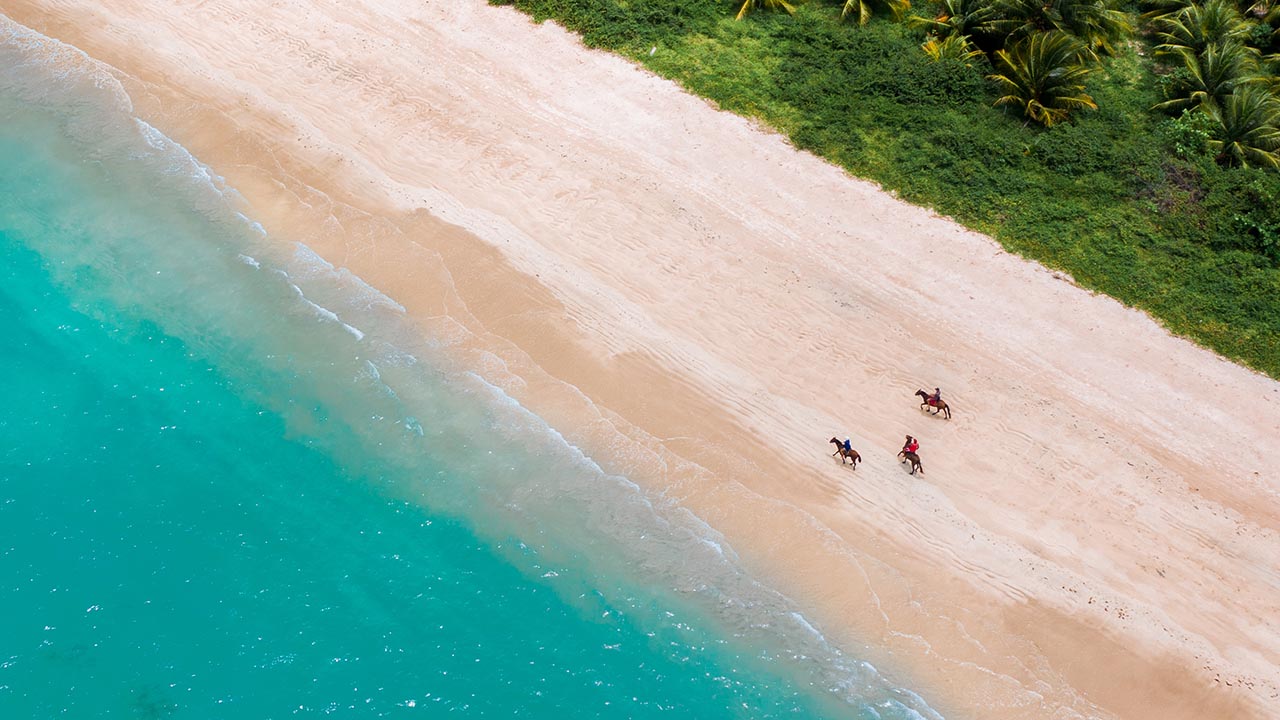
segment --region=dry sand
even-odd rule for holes
[[[1147,316],[1095,295],[926,209],[909,206],[614,56],[587,50],[563,30],[481,2],[3,0],[0,9],[15,20],[79,47],[117,69],[143,117],[184,144],[241,190],[271,233],[304,241],[404,304],[426,331],[452,338],[455,348],[607,466],[674,497],[722,531],[750,565],[793,597],[831,636],[955,718],[1280,718],[1280,385],[1166,333]],[[950,422],[921,413],[911,392],[939,384],[956,411]],[[921,437],[925,476],[910,476],[893,458],[906,433]],[[866,461],[854,472],[829,457],[828,437],[849,435]]]

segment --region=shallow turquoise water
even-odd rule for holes
[[[405,334],[395,303],[301,247],[271,240],[238,211],[237,196],[184,151],[133,117],[123,91],[75,53],[8,24],[0,24],[0,315],[7,325],[0,364],[0,718],[381,716],[417,713],[502,717],[936,717],[921,700],[826,644],[784,597],[747,576],[709,527],[600,469],[475,372],[450,366],[433,344]],[[495,450],[475,437],[506,439]]]

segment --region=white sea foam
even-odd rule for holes
[[[308,299],[301,289],[296,285],[292,285],[293,289],[297,292],[299,299],[309,307],[314,310],[317,315],[338,324],[342,323],[335,313]]]
[[[789,614],[799,625],[817,639],[825,643],[826,639],[803,615],[798,612],[793,612]]]
[[[235,210],[234,215],[241,219],[247,227],[253,231],[260,237],[265,239],[267,237],[267,233],[264,227],[258,222],[252,219],[243,213]]]
[[[365,333],[356,327],[343,321],[335,312],[309,299],[301,288],[296,283],[289,283],[289,287],[293,290],[297,297],[319,317],[334,323],[359,341],[364,339]],[[280,271],[282,275],[288,276],[285,271]]]

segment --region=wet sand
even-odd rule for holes
[[[223,174],[273,235],[301,241],[402,303],[419,323],[603,464],[688,507],[719,529],[750,566],[793,598],[827,635],[954,718],[1280,718],[1280,385],[1168,334],[1147,316],[1076,287],[1070,279],[1005,253],[993,242],[925,209],[909,206],[616,57],[586,49],[560,28],[476,2],[179,2],[158,6],[131,0],[5,0],[3,13],[115,67],[141,115]],[[911,393],[938,385],[954,408],[951,421],[922,413]],[[925,475],[911,476],[893,457],[906,433],[921,438]],[[829,437],[850,435],[865,461],[854,472],[830,457]]]

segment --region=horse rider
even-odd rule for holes
[[[851,443],[851,438],[846,437],[843,444],[843,448],[847,454],[852,452]]]
[[[918,441],[910,435],[906,435],[906,441],[903,446],[902,453],[915,453],[918,451],[919,445]]]
[[[929,398],[929,404],[935,406],[939,406],[941,403],[941,397],[940,388],[935,387],[935,391]]]

